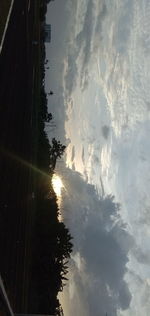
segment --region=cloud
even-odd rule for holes
[[[133,2],[130,1],[130,0],[126,0],[123,6],[123,11],[120,11],[120,13],[118,17],[117,27],[115,31],[114,40],[114,42],[115,46],[119,53],[124,54],[128,49],[128,45],[130,37],[131,32],[132,30],[132,26],[131,28],[132,22]]]
[[[124,316],[133,315],[144,315],[148,316],[149,315],[150,303],[150,281],[149,277],[143,279],[137,272],[135,273],[132,269],[129,274],[129,281],[131,289],[134,293],[133,297],[131,302],[129,311],[126,311],[118,315],[126,315]],[[148,276],[149,274],[149,266],[147,270],[148,272]]]
[[[107,312],[113,316],[116,316],[119,308],[123,310],[128,308],[131,300],[131,296],[127,284],[124,279],[125,274],[127,271],[128,253],[133,244],[131,236],[127,233],[125,225],[123,224],[119,215],[120,206],[114,200],[113,196],[107,196],[99,199],[93,186],[84,182],[79,173],[66,169],[64,175],[64,179],[65,193],[63,197],[63,215],[66,221],[67,225],[69,225],[74,238],[74,253],[72,258],[71,271],[71,280],[72,296],[73,305],[69,307],[69,313],[76,316],[76,311],[75,307],[77,303],[81,306],[85,300],[85,303],[87,315],[93,315],[97,316],[102,315]],[[69,290],[67,288],[66,294],[70,300]],[[80,298],[76,293],[80,293]],[[81,316],[82,314],[80,309]]]
[[[65,116],[59,108],[64,107],[70,103],[70,94],[75,94],[73,110],[70,105],[68,118],[73,132],[77,126],[80,133],[75,134],[75,139],[71,139],[71,146],[75,145],[75,156],[72,168],[77,168],[77,154],[82,147],[86,150],[80,154],[80,159],[85,168],[83,173],[87,180],[95,184],[95,179],[102,175],[106,192],[111,192],[111,187],[123,205],[119,216],[110,199],[100,203],[93,187],[87,184],[81,179],[79,174],[70,174],[68,170],[63,173],[66,178],[66,189],[68,193],[67,201],[64,197],[65,218],[69,225],[74,236],[75,246],[72,261],[71,279],[67,291],[68,316],[76,314],[84,316],[104,314],[110,311],[110,315],[116,315],[117,308],[126,309],[130,305],[129,311],[124,311],[122,315],[149,315],[149,268],[149,225],[150,221],[149,208],[150,167],[149,160],[150,154],[149,125],[150,91],[149,87],[150,77],[150,61],[149,57],[150,43],[149,38],[150,4],[149,0],[125,1],[114,1],[113,6],[111,1],[107,1],[107,8],[104,0],[87,0],[67,1],[62,0],[62,8],[65,3],[70,4],[69,14],[65,12],[63,24],[67,26],[57,33],[58,42],[55,46],[54,56],[57,56],[54,69],[58,72],[52,73],[49,84],[59,82],[58,86],[62,87],[61,71],[64,71],[64,91],[60,91],[63,97],[51,104],[52,112],[58,110],[59,121],[58,126],[59,135],[64,135],[64,129],[59,127],[64,123]],[[107,141],[103,140],[101,127],[107,122],[111,129],[111,136]],[[128,223],[128,227],[137,240],[134,245],[121,220],[120,216]],[[97,89],[101,89],[101,93],[97,95],[99,100],[95,111],[94,97]],[[132,277],[129,272],[129,268],[137,272],[137,279]],[[130,304],[131,296],[125,280],[129,280],[129,287],[133,296]],[[88,120],[96,127],[93,133]],[[100,155],[101,165],[98,169],[97,159]],[[107,113],[108,121],[104,117],[104,108]],[[59,18],[54,17],[57,28]],[[83,130],[83,121],[87,122],[85,130]],[[63,12],[58,8],[59,15],[63,16]],[[105,98],[104,107],[100,102]],[[99,152],[95,149],[98,142]],[[62,51],[59,43],[63,44]],[[100,112],[101,120],[97,116]],[[93,148],[89,152],[88,148]]]
[[[107,11],[106,4],[101,2],[100,5],[98,1],[98,6],[97,6],[95,1],[89,1],[88,3],[87,10],[85,15],[84,24],[82,30],[78,35],[76,39],[77,44],[81,51],[81,47],[82,49],[82,63],[80,75],[80,84],[83,91],[87,88],[89,81],[89,65],[91,58],[95,55],[98,48],[97,42],[98,44],[99,42],[101,37],[102,27],[102,23],[107,13]]]
[[[95,14],[94,0],[89,0],[88,3],[86,13],[85,15],[83,27],[79,34],[78,34],[76,38],[76,43],[79,51],[80,50],[82,49],[82,59],[81,78],[81,84],[83,79],[83,74],[85,74],[87,69],[86,69],[90,59],[91,55],[92,46],[93,32],[93,27],[95,15],[94,12]]]
[[[134,249],[133,252],[134,255],[138,262],[144,264],[144,265],[148,265],[149,267],[150,263],[150,254],[145,251],[144,251],[138,247]]]
[[[107,125],[103,125],[105,126],[102,126],[102,133],[104,138],[107,139],[110,131],[108,126]]]
[[[92,159],[93,164],[99,164],[100,166],[100,160],[96,154],[93,154]]]
[[[77,10],[82,12],[82,24],[78,33],[75,33],[74,29],[71,27],[70,36],[70,41],[68,47],[67,57],[66,59],[67,65],[67,69],[65,69],[65,87],[69,95],[70,95],[76,86],[78,79],[82,91],[86,89],[88,85],[90,76],[89,71],[89,63],[92,58],[96,53],[98,46],[99,40],[101,36],[102,26],[103,21],[107,13],[107,8],[105,2],[90,0],[83,4],[82,0],[78,7],[80,8]],[[79,15],[79,20],[76,20],[76,25],[80,25],[81,15]],[[77,11],[73,13],[77,16]],[[80,9],[84,6],[84,10]]]
[[[82,147],[82,152],[81,156],[83,164],[84,166],[85,164],[85,154],[84,147]]]
[[[71,161],[72,163],[74,161],[75,155],[75,146],[72,147]]]
[[[99,34],[102,29],[102,23],[107,14],[107,7],[105,3],[101,4],[103,5],[100,4],[101,6],[98,17],[97,16],[97,21],[95,29],[95,33],[98,34]]]
[[[67,58],[67,62],[66,60],[67,66],[67,70],[65,74],[64,81],[65,79],[65,88],[67,91],[70,96],[73,90],[76,86],[76,82],[78,73],[78,70],[76,62],[76,58],[75,54],[69,54]]]

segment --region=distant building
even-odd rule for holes
[[[45,24],[45,42],[50,43],[51,41],[51,25],[49,24]]]

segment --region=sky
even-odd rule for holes
[[[61,298],[66,316],[99,316],[107,314],[113,316],[148,316],[150,308],[150,200],[149,196],[150,186],[150,76],[150,0],[56,0],[48,6],[47,20],[52,26],[52,42],[46,46],[50,69],[46,73],[46,91],[53,90],[54,94],[49,100],[49,110],[53,114],[56,127],[52,128],[48,131],[49,136],[54,135],[67,145],[64,161],[58,163],[57,170],[61,177],[64,184],[62,203],[62,209],[64,220],[69,227],[74,238],[74,249],[70,262],[69,282],[65,288]]]

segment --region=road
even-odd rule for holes
[[[33,182],[33,173],[31,168],[27,167],[26,162],[32,163],[33,159],[33,151],[32,153],[34,131],[33,130],[33,90],[35,73],[36,49],[32,42],[37,39],[38,34],[37,29],[37,23],[38,9],[36,0],[15,0],[0,58],[0,175],[0,246],[1,252],[0,269],[2,276],[5,281],[8,294],[12,307],[15,312],[24,312],[27,307],[27,292],[29,284],[28,277],[31,251],[30,246],[31,230],[33,223],[32,211],[35,202],[32,198]]]

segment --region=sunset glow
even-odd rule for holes
[[[64,186],[61,179],[58,175],[54,175],[52,181],[53,188],[57,196],[58,197],[62,196],[61,195],[62,188],[64,188]]]

